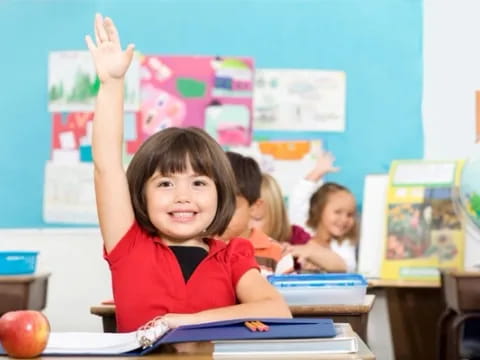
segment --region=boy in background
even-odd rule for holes
[[[275,240],[271,238],[259,229],[251,226],[250,223],[251,218],[256,216],[256,212],[261,211],[260,209],[262,200],[260,194],[262,179],[261,171],[258,164],[253,158],[244,156],[238,153],[230,152],[226,153],[233,169],[237,184],[236,207],[235,213],[226,230],[219,238],[227,242],[233,238],[240,237],[250,240],[255,250],[255,256],[263,274],[280,273],[288,273],[293,271],[293,258],[290,254],[286,255],[282,254],[283,250],[282,246]],[[280,260],[282,260],[279,267]]]

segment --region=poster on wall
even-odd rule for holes
[[[452,196],[452,191],[457,184],[462,165],[462,161],[451,161],[397,160],[391,164],[387,197],[385,247],[381,271],[381,277],[386,279],[439,280],[439,268],[461,269],[463,265],[464,251],[464,229],[460,218],[455,211]]]
[[[100,86],[100,82],[96,74],[93,62],[89,51],[58,51],[49,53],[48,72],[48,110],[51,112],[69,112],[90,111],[94,111],[94,102]],[[140,71],[138,58],[138,54],[133,59],[131,64],[125,76],[125,111],[136,111],[139,107],[140,91],[139,87]]]
[[[142,120],[141,131],[147,137],[163,129],[173,126],[181,127],[194,126],[203,128],[222,145],[250,145],[252,128],[252,105],[253,77],[254,69],[253,60],[249,58],[222,58],[210,56],[168,56],[146,55],[141,57],[141,114]]]
[[[45,167],[44,187],[43,210],[43,218],[46,223],[58,223],[89,224],[94,225],[98,224],[96,209],[93,176],[93,163],[84,162],[72,163],[56,163],[49,161]]]
[[[92,131],[94,112],[73,112],[69,113],[52,113],[52,126],[51,161],[58,164],[74,164],[80,162],[92,162]],[[141,117],[139,112],[126,112],[124,115],[124,132],[123,160],[126,165],[146,138],[141,129]]]
[[[326,150],[325,143],[321,140],[308,141],[303,140],[299,141],[252,141],[251,145],[247,147],[231,147],[227,149],[253,158],[258,162],[262,171],[270,174],[275,177],[281,188],[284,197],[288,199],[291,191],[298,182],[314,167],[319,154]]]
[[[269,131],[300,132],[345,132],[345,114],[346,76],[344,72],[340,71],[314,70],[284,69],[257,69],[255,75],[254,118],[254,124],[255,132],[259,131],[263,134]]]

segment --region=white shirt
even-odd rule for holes
[[[322,182],[315,183],[305,179],[301,179],[296,185],[291,193],[288,203],[288,213],[291,223],[302,227],[311,234],[315,232],[311,229],[306,225],[310,204],[310,198],[315,191],[324,183]],[[347,272],[354,272],[357,266],[356,259],[356,246],[351,241],[347,239],[339,243],[336,239],[331,239],[330,244],[331,250],[338,254],[345,262],[347,267]]]

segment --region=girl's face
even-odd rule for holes
[[[355,200],[351,193],[344,191],[338,191],[328,195],[328,199],[322,214],[322,217],[318,225],[318,230],[326,231],[330,237],[341,238],[345,236],[353,227],[355,223]]]
[[[207,176],[195,174],[189,163],[184,173],[177,173],[165,176],[156,171],[147,182],[145,190],[146,196],[147,209],[150,220],[163,236],[166,242],[176,243],[191,240],[196,240],[212,222],[215,216],[217,208],[217,191],[214,181]]]

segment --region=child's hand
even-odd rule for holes
[[[94,30],[95,28],[96,45],[89,35],[85,37],[86,42],[94,61],[97,73],[101,82],[104,83],[110,80],[119,79],[123,78],[132,60],[134,49],[134,45],[130,44],[125,51],[122,51],[119,37],[115,26],[112,20],[108,17],[104,19],[99,13],[95,17]]]
[[[310,253],[310,250],[308,244],[304,244],[306,245],[290,245],[288,249],[290,254],[294,257],[297,262],[302,265],[306,262]]]
[[[282,256],[284,256],[288,254],[292,253],[293,247],[291,244],[284,242],[286,243],[280,243],[280,244],[282,248]]]
[[[198,323],[198,319],[196,319],[194,314],[182,314],[170,313],[163,316],[162,315],[162,320],[166,322],[167,323],[169,328],[176,328],[183,325],[188,325]]]
[[[311,171],[306,177],[306,179],[311,181],[316,182],[328,173],[335,172],[339,171],[339,168],[334,166],[335,157],[329,152],[322,152],[318,157],[316,163],[314,167]]]

